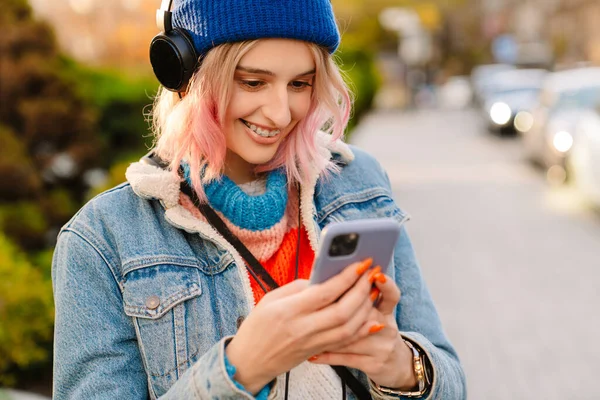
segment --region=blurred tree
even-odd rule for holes
[[[50,266],[47,250],[36,257],[36,252],[46,249],[53,243],[58,227],[67,221],[84,195],[83,172],[97,164],[97,151],[101,143],[95,132],[97,114],[76,91],[76,82],[62,72],[64,61],[59,55],[52,30],[48,25],[33,18],[31,10],[26,0],[0,0],[0,25],[4,29],[0,39],[0,179],[0,385],[19,384],[19,375],[34,365],[50,369],[53,317]],[[41,263],[31,263],[28,253]]]
[[[110,154],[104,157],[105,161],[101,166],[107,169],[116,161],[124,159],[130,159],[132,155],[137,156],[152,143],[148,136],[149,126],[144,116],[144,111],[151,103],[158,90],[158,82],[153,75],[137,73],[127,73],[106,67],[98,68],[86,67],[72,62],[67,69],[69,74],[75,77],[79,83],[78,90],[81,96],[98,110],[99,116],[96,129],[107,147],[111,150]]]
[[[349,135],[360,119],[367,111],[371,109],[373,100],[380,83],[380,78],[374,60],[374,54],[352,46],[344,44],[340,49],[338,56],[344,72],[344,77],[353,94],[354,100],[352,113],[347,130]]]
[[[53,244],[58,228],[68,220],[87,198],[90,187],[89,171],[108,170],[115,160],[131,159],[143,153],[145,149],[144,135],[149,130],[143,116],[143,111],[157,87],[156,81],[146,75],[121,73],[113,70],[84,67],[59,53],[51,28],[45,23],[34,19],[26,0],[0,0],[0,23],[7,30],[0,38],[0,172],[4,178],[0,182],[0,229],[25,250],[37,251]]]
[[[76,91],[77,82],[64,73],[64,61],[59,55],[52,30],[48,25],[33,18],[26,0],[0,0],[0,21],[5,31],[0,37],[0,168],[3,178],[0,184],[0,226],[20,247],[30,250],[39,250],[47,244],[48,222],[60,224],[65,222],[72,210],[64,212],[65,205],[57,208],[51,199],[51,193],[62,192],[67,204],[80,201],[85,193],[85,187],[82,178],[84,172],[98,163],[101,142],[95,131],[97,114]]]
[[[152,79],[126,76],[113,71],[97,70],[79,65],[59,52],[52,29],[45,23],[34,18],[27,0],[0,0],[0,25],[4,29],[0,39],[0,190],[0,385],[15,384],[30,388],[39,370],[46,377],[51,368],[52,310],[50,275],[52,249],[59,229],[77,210],[87,198],[91,186],[89,172],[108,170],[112,163],[144,152],[144,132],[148,132],[142,109],[150,102],[149,96],[158,84]],[[50,392],[49,384],[45,382],[42,391]]]
[[[351,118],[347,131],[349,135],[365,113],[372,108],[372,103],[381,81],[375,62],[377,52],[383,47],[395,46],[396,39],[394,35],[382,29],[378,23],[379,7],[371,6],[364,0],[332,0],[342,37],[342,41],[339,49],[335,56],[341,68],[345,73],[345,79],[354,95],[354,105]]]

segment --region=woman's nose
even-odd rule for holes
[[[288,126],[291,122],[292,117],[291,116],[290,104],[287,89],[283,90],[274,90],[267,102],[263,107],[263,111],[266,118],[270,120],[277,128],[282,129]]]

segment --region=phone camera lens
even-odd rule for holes
[[[356,234],[350,234],[345,237],[345,241],[347,245],[351,246],[356,242],[357,236]]]
[[[352,254],[356,249],[358,241],[358,234],[354,233],[337,236],[333,239],[329,249],[329,256],[343,256]]]

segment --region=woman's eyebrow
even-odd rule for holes
[[[239,65],[236,67],[236,71],[237,70],[249,73],[259,74],[271,76],[275,76],[275,73],[271,71],[263,69],[249,67],[245,67],[243,66]],[[301,77],[303,76],[312,75],[316,73],[316,71],[314,68],[310,70],[296,75],[296,77]]]

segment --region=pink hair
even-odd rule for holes
[[[176,175],[183,160],[189,164],[192,184],[200,199],[205,200],[203,185],[223,175],[225,156],[227,150],[225,136],[222,130],[224,115],[230,99],[235,69],[242,58],[258,41],[247,41],[220,45],[209,51],[191,80],[188,92],[181,100],[177,94],[161,89],[154,103],[152,123],[156,138],[155,149],[158,156],[170,162],[170,170]],[[351,97],[338,68],[326,50],[312,43],[308,43],[314,58],[316,71],[308,114],[283,141],[272,160],[266,164],[257,166],[255,172],[262,172],[284,167],[290,184],[303,181],[316,171],[336,171],[336,166],[331,161],[329,156],[318,150],[317,131],[323,130],[330,134],[332,141],[341,139],[349,118],[351,106]]]

